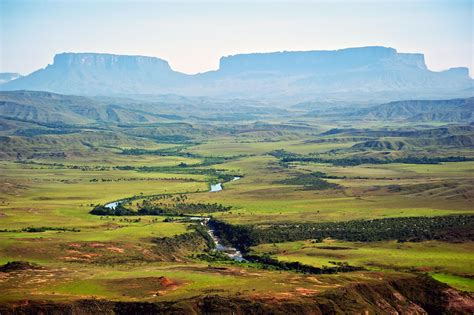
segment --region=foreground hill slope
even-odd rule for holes
[[[221,296],[212,294],[171,302],[152,303],[139,301],[133,302],[97,300],[81,300],[70,302],[36,301],[26,301],[26,303],[9,303],[0,306],[1,314],[20,314],[31,313],[94,314],[98,313],[119,314],[141,313],[150,314],[284,314],[292,313],[303,314],[360,314],[364,313],[371,314],[397,313],[410,314],[462,314],[474,310],[471,294],[459,292],[426,277],[402,277],[385,282],[375,283],[361,283],[316,294],[308,294],[307,296],[279,298],[272,297],[239,295],[235,296]]]

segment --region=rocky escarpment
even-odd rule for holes
[[[465,314],[474,312],[474,299],[472,295],[457,291],[426,276],[404,276],[391,281],[382,283],[360,283],[310,296],[279,298],[270,296],[222,296],[216,295],[197,297],[175,302],[161,302],[157,303],[141,302],[120,302],[97,300],[81,300],[72,302],[20,301],[0,306],[0,314],[149,314],[299,314],[397,314]]]
[[[71,94],[92,94],[96,95],[109,94],[129,94],[149,92],[169,87],[183,81],[186,76],[172,70],[167,61],[154,57],[88,53],[62,53],[56,55],[52,64],[43,69],[38,70],[27,76],[2,84],[2,90],[20,90],[25,89],[30,90],[56,92]]]
[[[439,72],[434,72],[427,69],[423,54],[413,53],[399,53],[393,48],[374,46],[325,51],[289,51],[265,53],[238,54],[221,58],[218,70],[192,75],[188,75],[172,70],[166,61],[158,58],[139,56],[128,56],[92,53],[64,53],[55,56],[54,63],[25,77],[2,84],[0,90],[41,90],[59,93],[89,95],[134,94],[162,94],[173,93],[182,95],[260,97],[296,96],[346,94],[352,98],[370,95],[370,100],[379,95],[390,95],[389,100],[399,95],[405,98],[409,95],[426,97],[442,96],[454,94],[460,96],[469,95],[474,82],[469,76],[467,68],[455,68]]]

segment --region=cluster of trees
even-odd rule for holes
[[[309,265],[303,264],[297,261],[293,262],[287,262],[278,260],[273,258],[268,254],[258,255],[250,254],[246,254],[245,259],[250,262],[256,263],[263,269],[272,269],[297,272],[311,274],[334,274],[340,272],[348,272],[364,270],[364,268],[349,265],[347,262],[330,262],[335,266],[322,266],[322,268],[316,267]]]
[[[123,177],[121,178],[108,179],[106,178],[93,178],[88,181],[91,182],[110,182],[131,181],[164,181],[162,180],[170,181],[191,182],[196,182],[201,181],[193,178],[182,177],[178,177],[162,178],[151,178],[139,177],[129,178]]]
[[[333,188],[338,188],[340,185],[333,183],[329,183],[321,177],[326,174],[319,172],[313,172],[315,173],[301,174],[297,175],[297,176],[279,181],[277,183],[289,185],[303,185],[305,189],[316,190],[323,190]]]
[[[72,232],[80,232],[80,229],[75,228],[57,227],[41,226],[43,227],[28,227],[18,230],[9,230],[3,229],[5,230],[0,230],[0,232],[24,232],[33,233],[51,231],[58,231],[67,232],[65,231]]]
[[[152,150],[138,148],[124,149],[122,150],[121,154],[128,155],[147,155],[168,156],[192,157],[196,157],[196,155],[192,153],[187,152],[183,152],[181,151],[189,146],[185,145],[183,146]]]
[[[354,166],[364,164],[388,164],[392,163],[413,164],[438,164],[444,162],[461,162],[470,161],[474,160],[474,159],[462,156],[435,157],[429,157],[423,156],[419,157],[415,156],[407,156],[409,157],[404,157],[392,159],[379,159],[371,157],[355,157],[332,160],[334,162],[329,162],[337,166]]]
[[[57,135],[68,134],[76,132],[78,132],[77,130],[67,129],[47,129],[33,128],[29,128],[27,129],[22,129],[15,131],[15,135],[19,136],[30,137],[41,135]]]
[[[369,220],[357,220],[341,222],[287,224],[275,224],[262,227],[254,225],[232,225],[221,221],[213,220],[209,223],[223,242],[230,244],[246,253],[250,246],[267,243],[276,243],[299,240],[332,238],[341,240],[365,242],[389,240],[398,240],[398,242],[431,240],[452,241],[459,241],[474,240],[474,215],[451,215],[453,216],[392,218]]]
[[[30,165],[46,166],[49,169],[70,169],[86,171],[106,171],[111,170],[111,167],[107,166],[103,166],[83,165],[72,165],[60,163],[47,163],[31,161],[15,161],[15,163]]]
[[[355,156],[333,159],[324,158],[308,155],[303,155],[290,152],[283,150],[276,150],[269,153],[271,155],[279,159],[282,165],[292,162],[304,162],[323,163],[327,163],[339,166],[355,166],[363,164],[388,164],[392,163],[415,164],[438,164],[444,162],[456,162],[473,161],[474,159],[469,157],[461,156],[436,157],[418,156],[411,156],[396,158],[379,158],[367,156]]]
[[[151,138],[156,141],[162,143],[188,143],[193,140],[190,137],[182,135],[155,135],[151,137]],[[174,117],[178,117],[180,116],[172,115],[167,115],[165,116]]]
[[[196,230],[194,231],[169,237],[156,238],[152,241],[156,245],[153,248],[154,253],[163,258],[168,257],[168,259],[176,259],[176,257],[189,257],[193,253],[204,251],[209,249],[209,241],[201,231]]]
[[[208,213],[229,211],[231,207],[216,203],[196,203],[188,202],[188,196],[185,194],[180,194],[176,195],[159,195],[147,198],[140,203],[137,203],[138,212],[153,213],[157,211],[160,213],[167,215],[180,215],[191,214]]]
[[[298,262],[293,262],[281,261],[273,258],[268,254],[259,255],[253,254],[245,254],[245,262],[238,262],[230,258],[225,254],[219,251],[209,251],[196,255],[195,257],[201,260],[209,262],[224,262],[232,264],[250,264],[254,267],[269,270],[279,270],[296,272],[308,274],[334,274],[340,272],[348,272],[364,270],[363,267],[352,266],[345,262],[341,262],[329,261],[334,266],[322,266],[322,268],[316,267]]]
[[[223,212],[231,210],[232,206],[225,206],[221,204],[215,203],[209,204],[211,203],[179,203],[170,209],[178,214],[191,214],[204,213]]]
[[[232,180],[235,176],[242,177],[244,175],[237,174],[233,174],[225,173],[225,170],[221,169],[209,168],[200,168],[194,167],[197,165],[190,166],[184,163],[179,164],[181,165],[175,166],[151,167],[141,166],[143,167],[123,166],[119,166],[115,169],[124,170],[134,170],[142,172],[154,172],[169,173],[182,174],[205,175],[208,177],[208,181],[213,184],[221,182],[227,182]]]
[[[236,176],[242,177],[242,175],[229,174],[225,173],[224,174],[225,170],[220,169],[208,168],[197,168],[195,164],[191,166],[184,163],[184,164],[176,166],[142,166],[138,167],[132,166],[117,166],[113,168],[120,170],[133,170],[141,172],[153,172],[166,173],[185,174],[202,175],[206,175],[212,178],[212,182],[223,182],[232,180]]]
[[[123,204],[119,204],[114,208],[106,207],[103,205],[96,205],[90,212],[90,214],[104,216],[138,216],[142,215],[179,216],[205,213],[222,212],[229,211],[231,207],[216,203],[211,204],[207,203],[188,203],[182,202],[174,204],[155,204],[148,202],[146,202],[141,205],[137,211],[126,208]]]
[[[137,212],[126,208],[121,204],[118,204],[115,208],[107,207],[103,205],[96,205],[89,213],[94,215],[107,216],[132,216],[137,215]]]
[[[231,210],[231,206],[225,206],[221,204],[215,203],[212,204],[208,203],[177,203],[173,205],[160,206],[155,204],[147,203],[141,207],[137,210],[138,215],[177,215],[175,216],[184,215],[188,215],[204,213],[223,212]]]
[[[143,149],[137,148],[127,149],[123,149],[121,153],[127,155],[147,155],[170,156],[186,157],[189,158],[202,159],[202,162],[190,165],[183,163],[180,164],[180,167],[197,167],[208,166],[222,163],[238,159],[248,155],[224,156],[204,156],[199,154],[187,152],[182,151],[190,146],[188,145],[181,145],[183,146],[162,149],[152,150]]]

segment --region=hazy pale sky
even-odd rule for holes
[[[377,45],[394,47],[401,52],[420,52],[425,54],[426,63],[430,69],[441,70],[457,66],[469,66],[471,77],[474,72],[474,53],[473,33],[474,0],[419,1],[309,1],[272,1],[268,0],[252,1],[135,1],[87,0],[42,1],[0,0],[0,71],[26,74],[52,63],[54,54],[62,52],[100,52],[155,56],[168,60],[173,69],[187,73],[193,73],[216,69],[221,56],[239,53],[291,50],[318,50]]]

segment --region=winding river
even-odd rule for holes
[[[210,192],[217,192],[223,190],[223,188],[222,183],[219,183],[215,184],[211,184],[210,187]],[[240,179],[242,177],[235,176],[234,177],[231,181],[235,181]]]
[[[241,252],[235,248],[230,246],[226,246],[222,244],[219,238],[215,235],[215,231],[209,226],[209,218],[199,218],[201,221],[201,225],[205,226],[208,234],[213,239],[215,246],[215,250],[223,253],[233,260],[240,262],[245,261]]]
[[[111,209],[113,209],[114,210],[119,204],[123,202],[122,200],[119,200],[112,202],[104,205],[104,207]]]
[[[217,192],[222,190],[223,189],[222,184],[223,183],[218,183],[216,184],[211,184],[210,187],[210,192]]]
[[[206,227],[207,232],[214,242],[215,246],[215,250],[223,253],[233,260],[240,262],[245,261],[241,252],[233,247],[223,245],[220,239],[215,235],[215,231],[209,226],[209,222],[210,218],[206,217],[189,217],[190,220],[200,221],[200,224]],[[218,192],[223,190],[222,182],[215,184],[210,184],[210,192]],[[120,204],[126,200],[117,200],[104,205],[105,207],[110,209],[114,209]],[[241,177],[236,176],[230,181],[235,181],[240,179]]]

